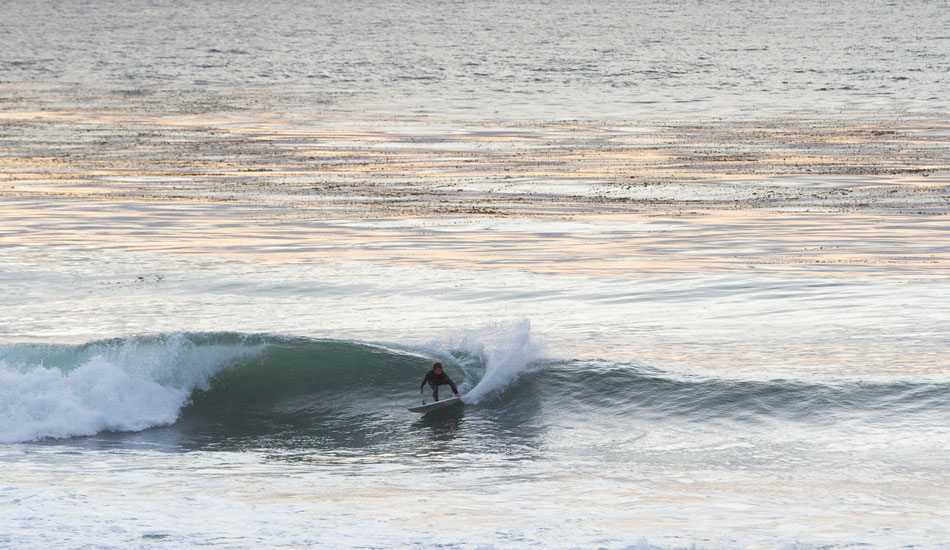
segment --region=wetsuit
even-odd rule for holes
[[[438,402],[438,387],[441,385],[450,385],[454,395],[458,393],[457,387],[444,371],[440,374],[436,374],[433,369],[428,372],[425,377],[420,386],[420,390],[424,388],[427,383],[433,389],[433,399]]]

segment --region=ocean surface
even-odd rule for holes
[[[118,94],[127,100],[145,97],[175,109],[287,104],[296,111],[333,105],[346,109],[504,119],[619,117],[665,112],[719,115],[776,110],[834,110],[848,107],[944,109],[950,73],[947,2],[943,1],[846,0],[839,2],[662,1],[520,2],[417,1],[311,2],[277,0],[262,8],[258,2],[238,0],[206,2],[97,1],[5,2],[0,8],[4,52],[0,65],[0,83],[51,85],[67,95],[83,98]]]
[[[950,549],[950,94],[950,5],[945,1],[434,2],[142,1],[0,1],[0,548],[275,549],[279,548]],[[405,410],[420,403],[419,383],[437,360],[464,393],[463,405],[422,416]]]

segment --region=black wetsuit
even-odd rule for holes
[[[424,388],[427,382],[433,391],[433,399],[438,402],[438,387],[441,385],[449,385],[455,395],[458,393],[457,387],[444,371],[440,374],[436,374],[433,369],[428,372],[425,377],[420,386],[420,390]]]

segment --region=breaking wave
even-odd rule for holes
[[[418,386],[433,360],[441,361],[464,394],[465,409],[516,430],[521,423],[555,422],[562,419],[662,420],[672,418],[698,422],[758,422],[776,418],[818,424],[849,418],[881,419],[890,415],[947,415],[949,383],[929,380],[815,382],[798,380],[746,380],[680,377],[644,364],[548,359],[532,337],[529,323],[520,321],[453,333],[420,346],[380,345],[349,341],[238,333],[185,333],[135,336],[76,345],[14,344],[0,346],[0,442],[11,443],[170,427],[204,443],[241,441],[250,446],[348,448],[384,445],[407,435],[401,428],[419,419],[405,408],[419,402]]]

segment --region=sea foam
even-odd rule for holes
[[[459,387],[464,396],[463,402],[475,405],[487,396],[502,391],[523,374],[529,372],[532,363],[544,357],[544,347],[533,338],[529,319],[523,319],[518,321],[493,323],[473,330],[456,332],[429,342],[424,350],[435,356],[457,363],[463,372],[465,378]]]
[[[260,346],[236,344],[198,345],[187,335],[179,334],[98,342],[80,346],[56,346],[21,344],[0,346],[0,443],[24,442],[46,438],[62,438],[95,434],[104,431],[134,431],[174,423],[195,389],[206,389],[213,374],[240,357],[259,352]]]

